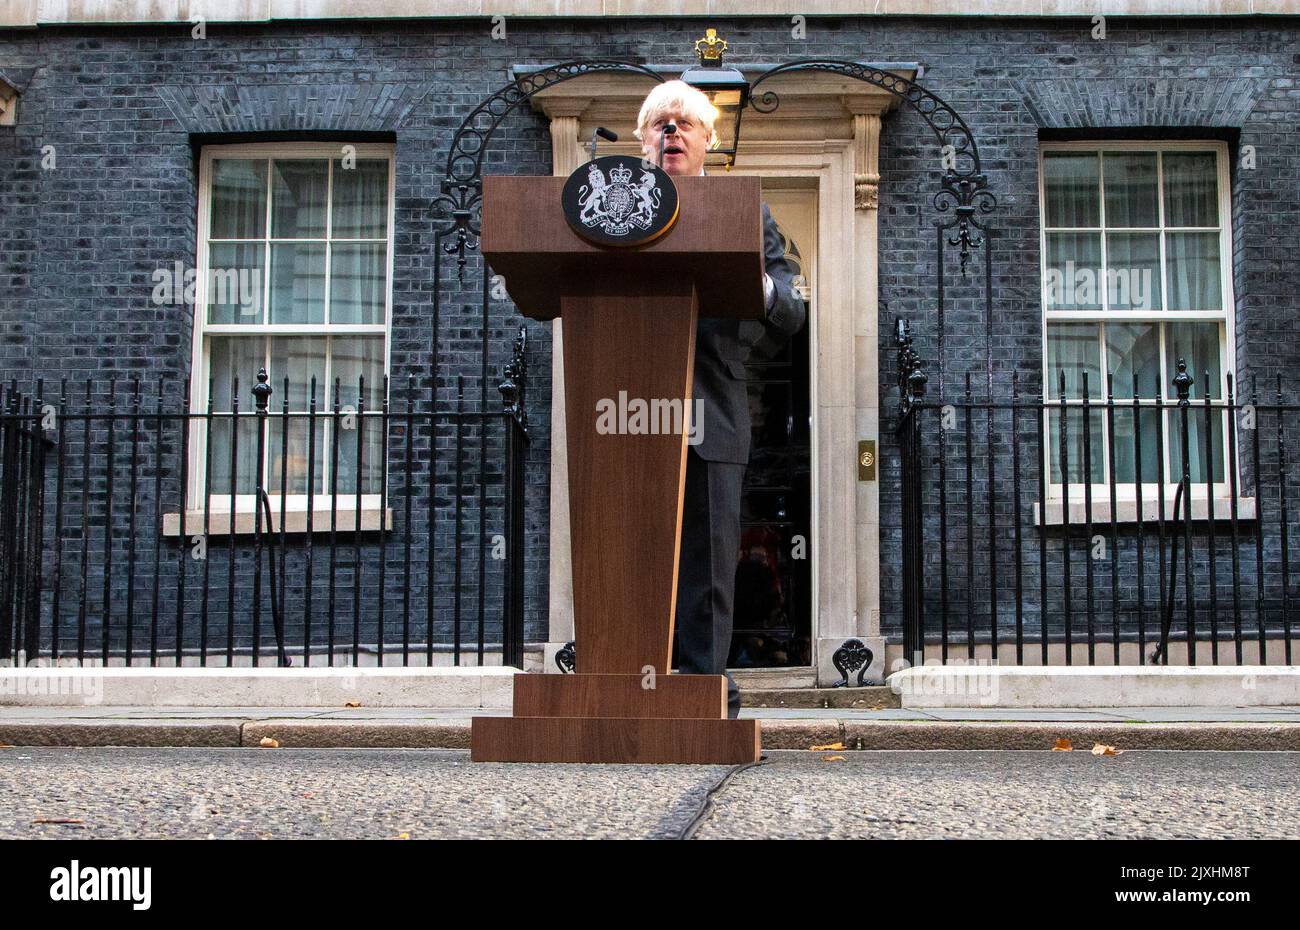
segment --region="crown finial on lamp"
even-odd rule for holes
[[[704,37],[697,40],[694,45],[696,55],[702,65],[719,67],[723,54],[727,51],[728,43],[718,36],[715,28],[708,27]]]

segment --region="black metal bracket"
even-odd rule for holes
[[[555,655],[555,662],[561,673],[570,674],[575,671],[576,663],[576,649],[574,641],[568,641]]]
[[[503,379],[497,386],[502,398],[504,411],[516,419],[527,437],[528,423],[524,400],[524,388],[527,372],[527,330],[521,325],[515,337],[511,360],[504,368]]]
[[[898,381],[901,403],[900,415],[905,418],[915,404],[924,397],[928,378],[919,355],[914,349],[912,332],[906,319],[898,318],[895,325],[895,340],[898,347]]]
[[[856,687],[863,687],[865,675],[872,663],[875,653],[860,640],[855,638],[846,641],[833,653],[832,661],[842,678],[833,684],[835,688],[849,686],[849,675],[857,670],[857,680]]]

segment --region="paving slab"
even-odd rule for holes
[[[923,715],[915,709],[901,710],[890,716],[874,713],[869,716],[862,714],[854,714],[848,719],[859,720],[867,719],[876,720],[892,719],[969,721],[1058,721],[1081,720],[1116,721],[1125,718],[1112,712],[1093,709],[1043,710],[1018,710],[999,708],[926,708]]]
[[[263,739],[273,739],[280,747],[343,748],[439,748],[468,749],[470,745],[470,717],[438,719],[409,719],[364,721],[324,720],[296,718],[249,721],[242,726],[241,745],[248,747],[259,747]]]
[[[346,720],[392,720],[415,719],[468,719],[473,716],[510,716],[511,710],[496,708],[468,709],[464,708],[347,708],[349,709],[322,711],[313,715],[311,719]],[[282,718],[289,715],[275,713],[276,718]]]
[[[1159,723],[1135,721],[933,721],[915,722],[862,720],[843,723],[845,748],[858,750],[933,749],[960,750],[1050,750],[1057,740],[1068,739],[1077,750],[1090,751],[1095,744],[1110,745],[1122,750],[1141,749],[1237,751],[1300,751],[1300,725],[1235,721],[1226,723],[1194,722]]]
[[[831,720],[858,719],[864,716],[874,719],[926,720],[934,719],[927,708],[923,710],[895,708],[872,709],[830,708],[741,708],[739,717],[752,719]]]

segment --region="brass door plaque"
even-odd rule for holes
[[[876,440],[860,440],[858,444],[858,481],[877,481],[877,467]]]

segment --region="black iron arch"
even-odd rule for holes
[[[934,194],[932,202],[939,213],[953,212],[951,221],[938,224],[941,229],[953,230],[947,242],[959,248],[961,273],[965,274],[972,250],[983,245],[983,239],[975,230],[983,228],[976,215],[992,213],[996,206],[996,197],[988,186],[987,176],[982,172],[977,143],[966,122],[952,107],[932,92],[913,81],[877,67],[847,60],[833,59],[801,59],[777,66],[761,74],[751,85],[750,105],[760,112],[773,112],[779,105],[779,96],[769,89],[757,94],[758,85],[775,75],[806,71],[827,72],[861,81],[887,91],[902,101],[921,117],[937,138],[944,167],[940,190]]]
[[[662,75],[644,66],[614,59],[571,60],[528,75],[523,75],[482,101],[465,119],[457,131],[448,154],[441,195],[433,200],[434,209],[442,211],[443,226],[437,232],[457,234],[455,240],[444,247],[447,254],[457,253],[459,272],[463,278],[466,248],[477,248],[480,231],[479,218],[482,188],[482,159],[491,138],[504,118],[519,105],[543,89],[568,80],[595,73],[618,73],[641,74],[661,83],[666,79]]]
[[[862,81],[893,94],[918,114],[935,135],[947,163],[932,202],[938,212],[952,212],[952,220],[939,224],[941,229],[953,230],[947,241],[960,249],[960,268],[964,275],[973,249],[982,246],[983,239],[975,230],[983,228],[976,215],[992,213],[997,201],[981,168],[978,147],[967,124],[949,104],[916,82],[877,67],[840,59],[802,59],[782,64],[761,74],[751,85],[750,105],[760,112],[773,112],[779,105],[779,96],[771,90],[756,92],[760,83],[776,75],[802,71],[823,71]],[[646,66],[615,59],[582,59],[555,65],[529,75],[523,75],[482,101],[463,121],[454,138],[448,154],[441,195],[432,202],[442,224],[439,233],[455,233],[455,239],[444,247],[447,254],[457,254],[459,271],[463,277],[466,248],[478,248],[482,182],[482,159],[494,132],[513,109],[539,91],[564,81],[594,73],[638,73],[661,83],[667,78]]]

